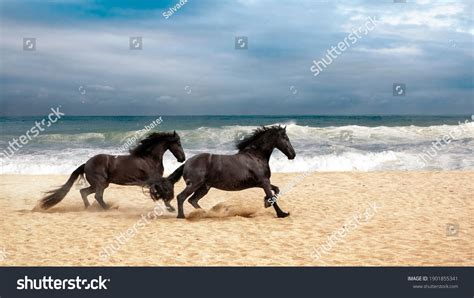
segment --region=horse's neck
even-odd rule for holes
[[[163,158],[164,152],[161,152],[161,151],[156,154],[146,156],[146,159],[152,164],[156,167],[157,166],[163,166]]]
[[[158,166],[158,164],[162,164],[163,156],[165,152],[165,151],[162,147],[158,145],[160,147],[155,148],[152,152],[154,154],[150,154],[149,158],[151,158]]]
[[[150,166],[153,170],[151,171],[156,172],[154,171],[158,172],[161,177],[164,171],[164,168],[162,160],[162,156],[149,156],[145,158]]]
[[[267,148],[262,148],[261,146],[257,145],[253,144],[255,145],[251,145],[245,149],[245,151],[250,152],[251,152],[251,154],[258,157],[263,160],[264,160],[268,163],[274,148],[273,147]]]
[[[149,159],[152,160],[153,163],[158,166],[158,165],[162,165],[163,161],[163,155],[158,155],[154,156],[149,156]]]

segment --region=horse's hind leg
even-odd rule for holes
[[[105,189],[108,185],[102,185],[100,184],[96,186],[95,194],[95,198],[101,207],[105,210],[109,209],[110,208],[109,205],[104,202],[103,198],[103,194]]]
[[[80,192],[82,198],[86,209],[87,208],[90,206],[89,200],[88,202],[87,196],[95,192],[93,187],[91,186],[89,186],[89,187],[81,189]]]
[[[178,210],[178,214],[177,218],[185,218],[184,214],[183,205],[183,204],[186,199],[186,198],[199,189],[202,185],[203,184],[188,184],[186,187],[177,197]]]
[[[175,209],[170,203],[170,201],[164,201],[164,203],[166,207],[169,212],[174,212],[175,210]]]
[[[189,203],[196,209],[201,209],[201,207],[198,203],[198,201],[208,193],[210,189],[211,188],[206,185],[204,185],[198,189],[188,200]]]

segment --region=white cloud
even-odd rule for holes
[[[472,34],[472,3],[466,2],[453,2],[449,3],[443,2],[431,2],[423,0],[412,3],[397,3],[381,5],[365,6],[338,5],[338,9],[341,14],[348,15],[349,23],[343,23],[342,28],[346,29],[354,26],[354,22],[360,21],[368,16],[377,16],[382,24],[393,26],[425,26],[432,30],[448,30]]]
[[[371,53],[387,55],[420,55],[422,54],[422,50],[420,48],[412,46],[401,46],[403,47],[383,48],[372,48],[360,47],[355,49],[355,50],[363,52],[367,52]]]
[[[449,28],[456,27],[459,21],[458,16],[463,12],[464,8],[463,3],[454,3],[452,4],[422,6],[418,6],[413,10],[386,15],[383,16],[379,19],[384,23],[395,26],[402,25],[422,25],[434,28]]]
[[[114,91],[115,89],[114,87],[105,85],[87,85],[88,90],[89,89],[103,91]]]

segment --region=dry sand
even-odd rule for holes
[[[223,265],[252,266],[256,265],[315,266],[411,266],[416,265],[473,266],[474,172],[380,172],[362,173],[346,172],[341,173],[313,173],[300,180],[301,174],[274,174],[271,181],[282,189],[293,180],[297,184],[279,199],[281,209],[292,212],[288,218],[276,218],[273,208],[263,209],[263,191],[258,188],[234,193],[213,190],[199,202],[205,210],[194,212],[191,204],[185,203],[185,212],[191,219],[178,220],[175,213],[166,213],[156,216],[152,214],[155,204],[143,194],[141,188],[112,185],[105,191],[105,201],[114,205],[114,209],[104,212],[95,206],[85,211],[76,185],[60,204],[45,212],[31,211],[43,192],[66,181],[67,176],[30,176],[0,175],[0,266],[31,265],[77,265],[81,266],[124,265],[158,266],[163,265]],[[347,226],[345,234],[329,242],[328,237],[340,230],[342,226]],[[458,231],[446,231],[449,224],[460,227]],[[184,187],[181,181],[175,188],[176,193]],[[370,204],[377,206],[377,213],[370,209]],[[104,259],[104,246],[109,255]],[[315,248],[320,250],[320,258],[315,253]],[[359,214],[358,223],[353,218]],[[322,244],[327,250],[321,250]]]

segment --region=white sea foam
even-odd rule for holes
[[[471,123],[465,124],[463,134],[438,151],[437,156],[427,163],[420,163],[419,155],[430,148],[436,140],[450,133],[460,125],[444,125],[424,127],[413,126],[379,127],[352,126],[330,127],[311,127],[287,123],[287,132],[297,154],[295,160],[289,160],[280,152],[276,150],[270,161],[271,171],[278,172],[326,171],[370,171],[393,170],[474,170],[474,127]],[[9,159],[0,160],[0,174],[68,174],[95,154],[104,153],[115,155],[125,153],[118,151],[124,139],[135,133],[131,131],[107,133],[55,134],[41,135],[37,143],[20,150]],[[201,127],[197,129],[179,131],[187,158],[202,152],[229,154],[235,153],[235,142],[252,132],[255,126],[226,126],[224,127]],[[169,173],[180,165],[168,151],[164,157],[165,171]]]

